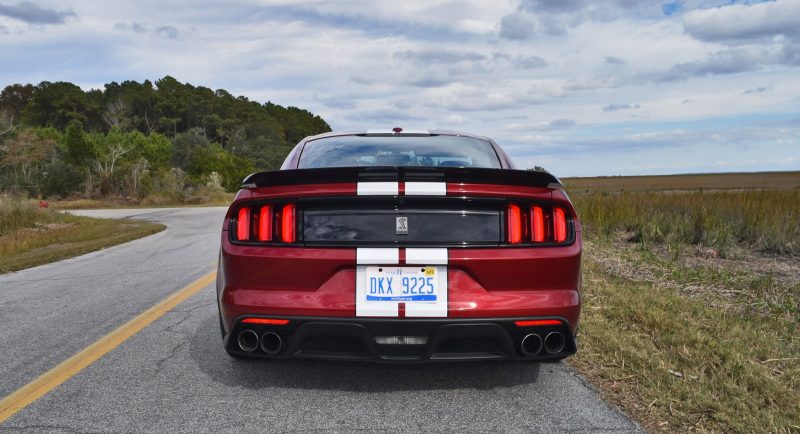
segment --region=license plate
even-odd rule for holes
[[[371,266],[366,268],[366,282],[365,289],[367,302],[437,302],[439,295],[439,268],[432,266],[405,267],[379,266]]]

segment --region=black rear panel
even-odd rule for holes
[[[321,247],[373,246],[398,247],[428,246],[455,247],[483,247],[490,246],[545,247],[567,245],[576,240],[575,224],[570,215],[566,220],[566,238],[558,243],[554,241],[553,209],[557,207],[544,200],[526,200],[476,197],[362,196],[341,197],[304,198],[293,200],[284,199],[243,202],[233,208],[228,234],[231,243],[253,245],[299,245]],[[532,206],[543,207],[544,240],[532,241],[530,210]],[[516,243],[509,241],[508,233],[509,209],[514,204],[521,212],[520,218],[522,237]],[[272,221],[272,238],[259,240],[260,212],[271,209]],[[295,208],[291,241],[285,243],[282,231],[287,230],[282,221],[282,212],[288,204]],[[235,215],[244,208],[251,210],[251,216],[245,222],[249,222],[248,238],[238,239],[239,220]]]
[[[361,245],[424,244],[447,245],[499,245],[503,238],[503,211],[505,204],[504,200],[488,199],[436,198],[395,199],[367,199],[362,197],[357,201],[350,198],[333,198],[301,201],[302,219],[302,238],[305,245],[348,244]]]
[[[557,317],[544,317],[536,319],[559,319],[564,323],[559,326],[517,327],[515,321],[530,318],[450,318],[446,319],[388,318],[345,318],[287,317],[291,322],[285,326],[247,326],[260,334],[267,331],[272,331],[280,335],[284,344],[277,354],[267,354],[260,350],[247,353],[239,349],[235,338],[246,325],[238,321],[224,340],[228,351],[238,355],[274,358],[311,358],[353,360],[368,360],[403,363],[436,361],[512,359],[517,360],[541,360],[561,358],[576,353],[577,345],[566,321]],[[520,351],[520,340],[529,333],[537,333],[542,336],[555,331],[562,332],[566,342],[562,352],[549,354],[543,350],[536,354],[525,354]],[[406,343],[379,341],[379,337],[417,338],[415,343]]]

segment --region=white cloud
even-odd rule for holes
[[[641,108],[640,104],[615,103],[611,103],[603,107],[602,110],[605,112],[612,112],[622,110],[637,110]]]
[[[738,41],[783,36],[795,38],[800,37],[800,0],[779,0],[749,5],[742,4],[692,11],[684,15],[683,20],[687,32],[697,38],[709,41]]]
[[[507,15],[502,18],[500,22],[499,36],[503,38],[513,40],[524,40],[533,35],[536,30],[536,23],[526,14],[516,12]]]
[[[35,25],[54,24],[64,24],[67,19],[76,16],[71,10],[61,10],[45,8],[28,1],[22,1],[15,5],[9,4],[0,4],[0,16],[4,16],[16,20]]]
[[[743,48],[727,49],[711,53],[702,59],[673,65],[669,70],[654,76],[655,79],[664,81],[683,80],[695,77],[703,76],[733,74],[757,70],[781,60],[779,53],[766,49],[760,48]]]
[[[800,88],[795,84],[800,64],[800,46],[774,9],[789,13],[799,0],[763,4],[719,6],[724,0],[687,0],[665,13],[661,1],[613,0],[605,3],[582,0],[541,1],[485,0],[454,3],[448,0],[394,2],[293,0],[163,2],[148,0],[134,3],[44,0],[41,9],[74,11],[76,18],[57,26],[37,26],[0,16],[0,49],[8,60],[0,71],[0,83],[70,80],[88,88],[110,81],[156,79],[167,74],[196,85],[225,89],[252,99],[307,108],[325,118],[336,130],[397,126],[408,128],[458,128],[494,137],[523,165],[546,164],[559,175],[612,174],[634,170],[668,171],[682,164],[688,146],[715,162],[714,152],[722,152],[734,168],[753,158],[748,152],[724,147],[735,142],[738,147],[765,143],[784,162],[795,152],[797,127],[786,119],[799,117]],[[726,31],[725,19],[740,20],[741,32]],[[753,127],[753,121],[776,118],[776,125]],[[776,30],[768,30],[771,17],[776,17]]]

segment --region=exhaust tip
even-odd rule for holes
[[[566,341],[563,334],[559,332],[550,332],[546,337],[544,342],[544,346],[547,353],[551,354],[560,353],[564,349]]]
[[[543,343],[541,336],[537,334],[533,333],[525,336],[521,341],[521,349],[523,354],[527,356],[534,356],[538,354],[542,349]]]
[[[282,339],[277,333],[273,332],[267,332],[262,335],[261,340],[261,349],[266,353],[272,355],[276,354],[280,352],[282,347]]]
[[[254,330],[247,329],[240,332],[237,339],[238,345],[240,349],[246,352],[252,352],[258,348],[258,343],[259,339],[257,334]]]

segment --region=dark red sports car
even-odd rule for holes
[[[574,209],[558,179],[547,173],[517,170],[500,147],[489,138],[449,131],[403,131],[399,128],[384,131],[334,132],[306,138],[293,149],[279,171],[254,173],[245,179],[223,222],[217,287],[220,321],[226,351],[232,356],[328,358],[407,362],[453,360],[517,359],[522,360],[560,359],[576,352],[575,336],[580,312],[581,229]]]

